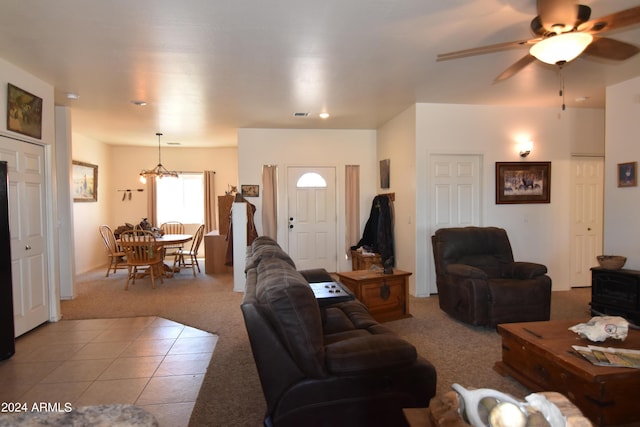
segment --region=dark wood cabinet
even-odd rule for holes
[[[592,273],[592,298],[591,305],[592,315],[601,314],[621,316],[636,325],[640,325],[640,271],[623,269],[617,270],[609,270],[597,267],[591,269]]]

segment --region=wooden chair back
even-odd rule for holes
[[[108,251],[109,255],[113,255],[117,252],[119,252],[115,237],[113,232],[111,228],[107,225],[99,225],[99,231],[105,246],[106,250]]]
[[[180,222],[176,221],[169,221],[171,222],[166,222],[162,224],[161,224],[160,228],[163,233],[166,234],[185,234],[185,229],[184,225]]]
[[[195,255],[193,256],[197,255],[198,251],[203,239],[205,226],[203,223],[202,225],[200,225],[195,234],[192,241],[191,251],[189,251]]]
[[[144,230],[133,230],[124,232],[120,236],[120,245],[126,253],[127,264],[129,272],[124,290],[128,289],[129,281],[132,280],[134,285],[139,266],[140,267],[147,266],[147,270],[151,277],[152,284],[152,288],[155,288],[155,279],[156,275],[163,279],[161,268],[163,263],[164,255],[164,250],[157,245],[155,236],[152,232]]]
[[[157,245],[155,236],[152,232],[143,230],[124,231],[120,236],[120,245],[126,254],[128,264],[140,266],[143,265],[153,265],[163,260],[163,252]]]

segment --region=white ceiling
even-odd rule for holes
[[[108,144],[157,145],[156,131],[164,132],[163,142],[178,142],[185,146],[236,146],[236,129],[245,127],[272,128],[374,129],[416,102],[556,106],[560,112],[560,78],[556,68],[536,62],[505,82],[493,84],[493,78],[528,52],[524,48],[436,63],[436,54],[485,45],[531,38],[529,22],[536,15],[535,0],[161,0],[0,0],[0,57],[52,84],[56,90],[56,104],[70,106],[74,131]],[[563,68],[567,108],[604,106],[604,86],[640,75],[640,54],[629,60],[617,62],[581,58]],[[592,8],[592,19],[639,5],[637,0],[582,0]],[[606,36],[640,45],[640,25],[610,33]],[[293,112],[310,112],[310,118],[293,118]],[[81,96],[75,102],[66,99],[67,91]],[[316,115],[327,110],[332,116],[324,121]],[[147,101],[145,108],[132,105],[132,100]],[[578,104],[577,97],[590,98]]]

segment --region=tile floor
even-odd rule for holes
[[[0,402],[50,403],[70,404],[74,407],[99,404],[128,403],[143,407],[156,416],[160,426],[187,426],[198,393],[217,341],[216,335],[158,317],[139,317],[135,318],[68,320],[46,324],[16,339],[16,354],[9,359],[0,363]]]

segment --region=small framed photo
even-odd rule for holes
[[[385,189],[390,188],[390,159],[384,159],[379,161],[380,175],[380,188]]]
[[[13,85],[8,82],[7,99],[7,129],[11,131],[39,139],[42,137],[42,125],[43,103],[42,99]]]
[[[637,162],[630,162],[628,163],[622,163],[618,164],[618,187],[633,187],[637,186]]]
[[[74,202],[97,202],[98,167],[99,166],[73,160],[72,163],[72,193]]]
[[[247,197],[259,197],[259,185],[241,185],[241,192],[242,196]]]
[[[496,204],[544,203],[550,203],[550,194],[551,162],[496,162]]]

